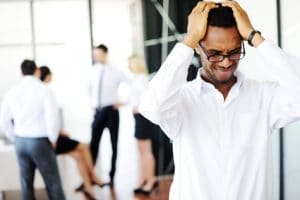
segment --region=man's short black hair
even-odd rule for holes
[[[106,54],[108,51],[108,47],[106,45],[102,44],[98,45],[96,48],[96,49],[100,49],[103,50]]]
[[[236,21],[234,17],[232,9],[229,7],[224,7],[220,5],[216,8],[211,9],[208,16],[208,25],[213,26],[225,28],[236,26]]]
[[[33,60],[29,60],[25,59],[22,63],[21,66],[21,70],[23,75],[33,75],[37,67],[35,62]]]
[[[41,66],[40,68],[40,72],[41,76],[40,74],[40,80],[43,81],[46,79],[47,75],[51,74],[51,72],[49,68],[50,67],[45,66]]]

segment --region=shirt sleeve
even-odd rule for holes
[[[178,43],[171,52],[164,63],[162,65],[157,73],[150,82],[147,90],[144,94],[141,100],[141,103],[139,107],[139,112],[147,118],[154,123],[158,124],[168,136],[172,139],[179,133],[182,121],[180,113],[180,90],[186,82],[187,70],[192,60],[193,56],[193,50],[182,43]]]
[[[87,90],[86,90],[89,103],[90,106],[92,107],[96,107],[96,105],[94,105],[93,100],[93,75],[92,77],[93,73],[95,73],[93,69],[96,66],[92,66],[90,70],[89,71],[88,75]]]
[[[2,103],[0,114],[0,125],[1,129],[5,134],[8,139],[12,141],[14,141],[15,133],[14,135],[13,120],[11,110],[9,106],[9,104],[7,98],[5,97]]]
[[[45,109],[45,115],[46,127],[48,138],[51,142],[56,142],[57,139],[59,134],[60,126],[60,122],[59,118],[58,107],[56,101],[52,92],[50,89],[51,88],[46,88],[44,107]]]
[[[272,76],[277,83],[271,86],[271,94],[269,120],[271,130],[272,129],[282,128],[288,124],[298,120],[300,120],[300,69],[299,62],[300,64],[300,59],[289,55],[272,42],[268,40],[266,40],[258,47],[258,51],[264,61],[265,61],[268,73]]]

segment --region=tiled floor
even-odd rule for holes
[[[97,195],[97,199],[102,200],[121,200],[125,199],[140,200],[166,200],[168,199],[168,195],[169,189],[172,179],[172,177],[162,177],[164,178],[160,178],[159,185],[158,189],[157,189],[149,196],[139,195],[133,196],[131,197],[121,193],[116,190],[111,190],[107,188],[102,190],[103,191],[98,191]],[[20,192],[21,191],[6,191],[3,197],[4,200],[17,200],[21,199]],[[38,189],[34,192],[36,192],[36,196],[37,200],[48,200],[46,192],[44,189]],[[68,195],[68,199],[84,199],[84,197],[80,194],[66,194]],[[0,197],[0,200],[2,200],[2,197]],[[119,193],[118,195],[116,194]]]
[[[95,191],[97,199],[102,200],[167,200],[170,186],[172,180],[172,176],[159,177],[159,187],[148,197],[141,195],[134,196],[132,191],[133,191],[138,174],[137,172],[133,172],[136,168],[133,166],[137,165],[129,161],[127,163],[125,157],[123,162],[122,169],[120,164],[118,170],[115,182],[115,189],[111,191],[109,187],[101,189],[95,186]],[[68,200],[78,200],[85,199],[81,193],[75,193],[74,190],[81,182],[81,180],[77,171],[75,163],[72,159],[66,156],[62,156],[58,158],[59,160],[59,166],[61,174],[64,189],[66,196]],[[20,191],[6,191],[4,197],[5,200],[20,200]],[[41,189],[37,189],[36,194],[37,200],[48,200],[45,190]],[[104,174],[108,169],[106,165],[102,166],[97,164],[96,171],[99,175]],[[105,160],[103,157],[101,160]],[[120,163],[122,160],[120,157]]]

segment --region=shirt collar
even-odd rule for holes
[[[239,95],[242,84],[243,85],[245,78],[244,74],[243,74],[238,70],[237,69],[234,73],[234,76],[237,77],[237,81],[232,87],[226,99],[226,101],[230,101]],[[201,73],[202,67],[198,72],[195,82],[196,86],[199,90],[199,93],[203,93],[201,92],[208,93],[212,93],[217,92],[217,91],[213,84],[210,83],[202,79],[200,75]]]
[[[28,81],[26,80],[33,81],[31,80],[35,81],[38,81],[39,83],[40,79],[35,76],[31,75],[24,75],[23,78],[23,80]]]

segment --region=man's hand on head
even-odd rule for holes
[[[235,1],[224,1],[223,3],[222,1],[222,6],[230,7],[233,11],[233,14],[236,21],[238,30],[240,34],[244,40],[247,40],[249,36],[254,29],[248,16],[245,10]],[[264,41],[264,38],[259,34],[255,34],[255,35],[252,41],[253,46],[257,47],[258,45]]]
[[[198,42],[204,38],[206,33],[207,27],[207,19],[209,11],[214,8],[218,6],[216,3],[212,2],[202,1],[197,4],[193,9],[188,18],[188,22],[187,33],[182,42],[186,45],[194,49],[197,47]]]

